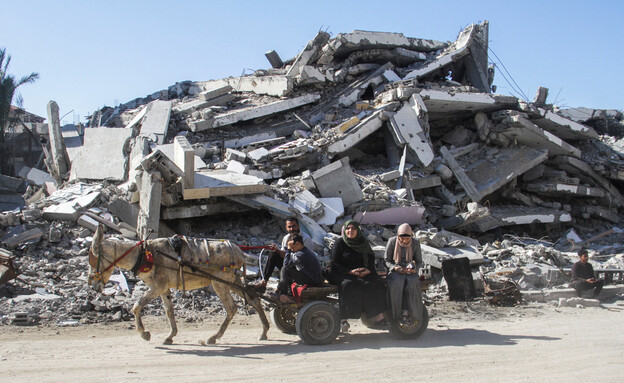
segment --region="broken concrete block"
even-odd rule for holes
[[[266,149],[262,147],[251,151],[247,153],[247,156],[253,161],[258,162],[263,160],[269,155],[269,151]]]
[[[163,144],[168,131],[170,115],[171,115],[172,103],[171,101],[167,101],[155,100],[147,105],[145,116],[142,121],[140,135],[151,139],[154,143]]]
[[[327,151],[332,154],[341,153],[353,147],[367,137],[379,129],[383,124],[381,117],[381,111],[378,111],[363,120],[340,139],[331,144],[327,147]]]
[[[59,220],[65,220],[76,221],[83,210],[91,206],[99,199],[101,192],[99,191],[94,191],[82,196],[70,199],[69,201],[46,207],[43,211],[42,216],[45,219],[50,221]]]
[[[321,71],[316,68],[312,66],[305,66],[301,68],[300,73],[296,78],[297,84],[300,85],[306,85],[323,83],[328,80],[325,75]]]
[[[139,211],[139,207],[135,203],[131,203],[126,200],[122,198],[115,198],[110,201],[108,207],[109,211],[121,221],[126,223],[134,228],[136,228]]]
[[[437,248],[421,243],[423,263],[441,270],[443,269],[443,263],[448,260],[464,258],[468,259],[471,266],[481,265],[485,261],[483,256],[476,247],[468,245],[463,247],[449,247]]]
[[[333,225],[339,217],[344,216],[344,209],[343,202],[341,198],[319,198],[318,200],[323,204],[324,208],[324,213],[316,222],[320,225]]]
[[[390,122],[393,129],[391,130],[399,144],[407,144],[410,149],[418,158],[424,166],[428,166],[433,161],[434,155],[433,148],[426,131],[427,110],[420,96],[414,93],[408,100],[404,102],[402,108],[390,117]]]
[[[547,131],[546,131],[535,125],[531,121],[521,116],[515,115],[508,118],[508,125],[500,124],[496,130],[518,144],[540,149],[544,148],[548,150],[549,155],[553,156],[558,155],[565,155],[580,158],[581,154],[580,150],[567,143],[560,138]]]
[[[579,197],[604,197],[605,193],[602,189],[579,185],[573,185],[548,181],[543,181],[539,182],[532,182],[524,185],[528,191],[540,194],[549,195],[571,195]]]
[[[343,133],[345,132],[360,122],[360,120],[357,115],[339,125],[335,128],[337,132]]]
[[[419,225],[423,223],[423,215],[425,208],[421,206],[407,206],[403,207],[395,207],[373,212],[357,212],[354,216],[354,220],[358,221],[361,224],[395,225],[399,225],[403,223],[407,223],[411,225]]]
[[[184,175],[183,179],[184,181],[184,188],[194,188],[195,152],[186,137],[176,136],[174,139],[174,161],[179,168],[183,171]]]
[[[176,153],[180,148],[176,149],[176,143],[171,143],[173,144],[158,145],[153,148],[154,151],[158,150],[162,152],[167,158],[175,163],[178,168],[182,169],[178,164],[176,158]],[[193,170],[195,170],[206,167],[206,163],[196,154],[196,150],[191,147],[193,151],[193,161],[190,163],[193,164]],[[182,165],[182,163],[179,164]]]
[[[416,178],[410,178],[406,186],[413,190],[420,190],[434,187],[438,186],[442,184],[440,176],[435,175],[428,176]]]
[[[285,65],[284,64],[277,52],[274,50],[270,50],[265,53],[265,56],[268,60],[272,67],[277,69],[282,67]]]
[[[68,163],[71,164],[74,160],[80,151],[83,144],[81,135],[79,133],[75,125],[71,124],[61,126],[61,132],[68,157]]]
[[[226,169],[231,172],[242,174],[248,174],[248,166],[245,165],[240,162],[234,160],[230,160]]]
[[[326,166],[312,173],[312,177],[317,188],[321,196],[325,198],[332,197],[338,197],[342,199],[345,207],[359,201],[363,198],[363,193],[349,165],[349,158],[345,157]]]
[[[394,170],[389,172],[383,173],[379,175],[379,179],[383,182],[388,182],[396,179],[400,177],[402,175],[401,174],[398,170]]]
[[[31,168],[27,166],[23,166],[18,175],[23,178],[38,186],[42,186],[44,183],[49,182],[56,184],[56,180],[48,173],[41,170],[35,168]]]
[[[39,228],[32,228],[34,229],[27,230],[21,233],[7,238],[5,237],[2,241],[5,247],[9,249],[13,249],[22,244],[31,241],[38,240],[45,233]]]
[[[105,180],[122,181],[126,178],[127,164],[127,157],[124,151],[128,142],[131,138],[133,133],[132,129],[116,128],[90,128],[85,130],[84,144],[81,151],[72,164],[72,179],[97,180]]]
[[[291,92],[293,87],[291,78],[284,76],[243,76],[245,77],[231,78],[226,79],[226,83],[232,87],[235,92],[253,92],[260,95],[264,94],[279,97],[285,96]]]
[[[310,192],[307,190],[305,190],[296,194],[291,198],[290,205],[302,213],[307,215],[313,219],[317,219],[321,217],[324,213],[324,207],[322,203]]]
[[[309,94],[290,99],[277,101],[268,104],[236,110],[231,112],[215,116],[214,120],[213,127],[218,127],[230,125],[241,121],[245,121],[281,112],[314,102],[320,98],[320,95],[316,94]]]
[[[225,158],[228,160],[233,161],[244,162],[247,156],[244,152],[229,148],[227,148],[225,154]]]
[[[441,119],[449,119],[454,117],[469,118],[479,112],[489,112],[517,107],[518,101],[515,97],[483,93],[453,92],[449,92],[441,90],[427,89],[420,92],[419,94],[425,104],[429,119],[429,122]]]
[[[77,224],[81,226],[89,229],[94,232],[97,230],[99,223],[98,221],[91,217],[87,215],[82,215],[77,219]]]
[[[320,30],[315,37],[315,38],[308,42],[303,51],[298,54],[293,63],[286,74],[287,77],[294,77],[300,74],[303,67],[314,62],[318,57],[322,48],[329,41],[330,37],[329,33]]]
[[[198,94],[198,98],[201,100],[208,101],[227,94],[231,92],[233,89],[230,85],[226,85],[213,89],[204,91]]]

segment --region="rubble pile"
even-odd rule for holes
[[[624,128],[621,111],[581,108],[562,110],[547,102],[548,89],[538,88],[533,102],[495,93],[495,67],[488,62],[488,22],[466,26],[454,43],[408,37],[398,33],[358,31],[331,36],[321,30],[296,57],[284,62],[274,50],[265,53],[271,67],[247,75],[207,81],[186,81],[113,108],[105,107],[91,116],[87,128],[58,126],[58,106],[50,102],[48,173],[22,172],[29,185],[26,193],[20,179],[0,178],[2,189],[26,197],[14,211],[0,213],[1,243],[16,256],[23,275],[15,286],[42,288],[68,302],[62,317],[93,321],[104,311],[123,317],[143,285],[133,276],[121,274],[130,287],[98,298],[86,290],[86,251],[93,231],[101,223],[113,234],[135,239],[176,234],[229,239],[242,246],[278,243],[282,218],[295,214],[326,265],[330,248],[346,218],[360,221],[380,258],[397,225],[406,222],[418,229],[426,271],[438,285],[430,291],[446,291],[445,268],[452,260],[467,259],[467,271],[476,288],[470,295],[479,295],[488,284],[512,279],[523,291],[565,286],[579,246],[595,246],[598,242],[580,238],[601,235],[613,245],[594,248],[592,260],[598,269],[624,270],[619,214],[624,204],[620,186],[624,180]],[[175,303],[189,316],[214,304],[209,292],[201,290]],[[16,311],[15,298],[1,298],[2,313]]]

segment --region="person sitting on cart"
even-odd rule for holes
[[[337,285],[339,289],[339,310],[341,321],[341,330],[344,332],[348,331],[349,325],[347,319],[360,317],[363,312],[377,324],[385,324],[384,312],[386,308],[386,289],[375,268],[375,259],[373,251],[368,241],[362,233],[361,227],[356,221],[348,220],[343,226],[341,238],[334,245],[332,251],[329,278],[331,283]]]
[[[422,319],[423,307],[419,270],[422,266],[422,257],[420,244],[418,240],[414,240],[412,229],[409,224],[405,223],[400,225],[397,231],[397,236],[390,238],[387,244],[385,254],[385,264],[388,271],[387,278],[389,300],[392,318],[396,321],[400,319],[402,324],[406,324],[410,323],[410,318],[418,320]]]
[[[249,284],[249,286],[256,288],[263,291],[266,287],[267,282],[272,275],[276,267],[281,272],[283,265],[285,255],[288,249],[287,244],[292,234],[300,234],[303,238],[305,247],[311,250],[313,243],[309,235],[300,231],[300,227],[298,219],[294,216],[291,216],[286,219],[285,228],[287,233],[282,240],[281,248],[278,248],[277,245],[272,245],[272,253],[270,253],[265,266],[263,270],[263,274],[261,279]]]
[[[288,251],[286,252],[280,274],[280,280],[277,287],[280,302],[285,303],[291,303],[295,302],[287,295],[293,283],[310,286],[320,286],[323,281],[320,263],[316,254],[304,245],[304,237],[300,234],[296,233],[289,235],[289,240],[287,244]]]

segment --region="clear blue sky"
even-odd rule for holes
[[[402,33],[407,36],[453,42],[462,28],[472,23],[490,20],[490,47],[502,62],[524,93],[532,100],[538,86],[544,86],[550,89],[548,102],[564,107],[585,107],[622,110],[624,106],[624,83],[622,72],[624,57],[624,2],[620,1],[401,1],[214,1],[148,1],[114,0],[102,1],[0,0],[0,47],[5,47],[12,58],[9,72],[19,78],[32,72],[41,74],[38,82],[19,88],[28,111],[47,118],[46,106],[49,99],[59,103],[61,115],[70,112],[63,122],[72,123],[106,105],[111,106],[145,96],[184,80],[200,81],[223,78],[270,67],[263,53],[274,48],[284,60],[295,56],[321,28],[334,35],[358,29]],[[498,86],[497,93],[516,95],[498,70],[494,84]],[[490,54],[490,61],[499,62]]]

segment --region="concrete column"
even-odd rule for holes
[[[174,139],[174,162],[184,173],[184,189],[194,189],[194,159],[195,153],[193,148],[185,136],[176,136]]]
[[[157,238],[159,230],[160,214],[162,191],[162,184],[160,172],[155,171],[149,172],[145,171],[142,176],[139,207],[140,205],[139,215],[137,221],[137,233],[140,239],[146,239],[150,229],[154,231],[151,238]]]
[[[61,131],[59,113],[59,107],[55,101],[50,101],[47,106],[48,118],[48,124],[52,162],[54,169],[54,175],[60,185],[62,182],[62,177],[68,173],[70,167],[67,158],[68,158]]]

